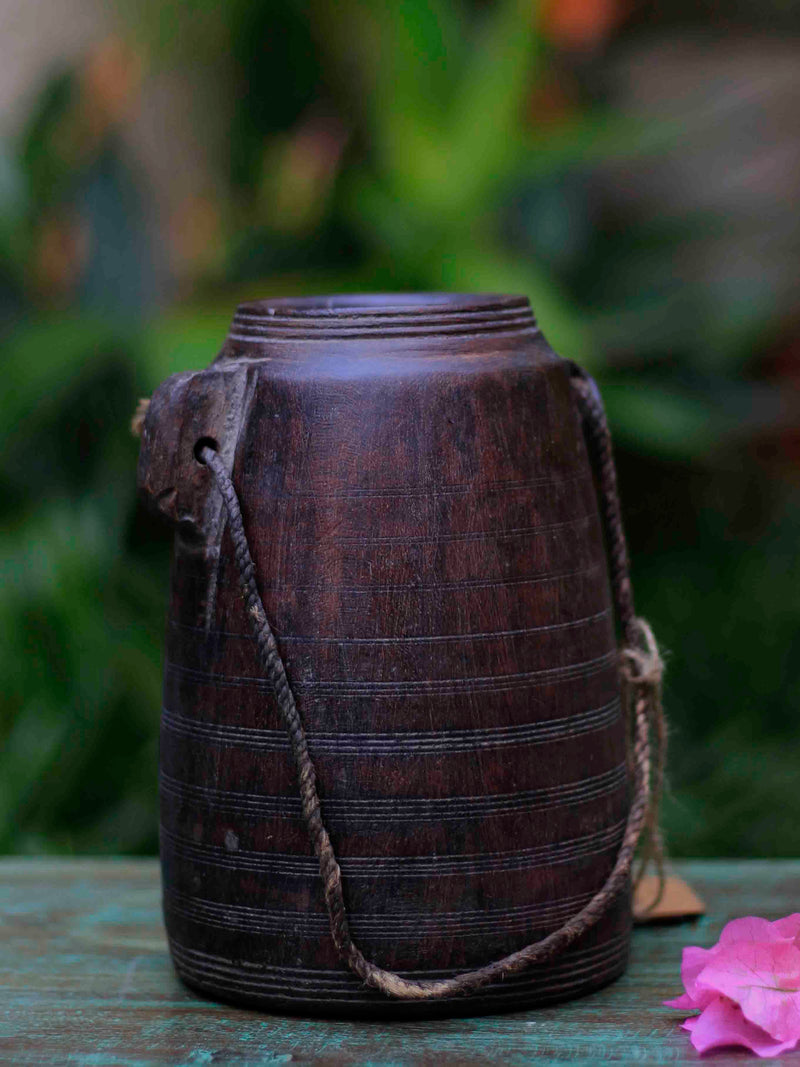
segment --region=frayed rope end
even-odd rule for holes
[[[137,438],[141,438],[145,417],[146,417],[150,402],[150,398],[140,398],[130,424],[131,433]]]

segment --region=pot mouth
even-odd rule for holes
[[[228,340],[251,342],[282,339],[305,340],[334,337],[412,336],[427,334],[464,334],[503,331],[536,331],[536,324],[528,298],[524,296],[489,293],[411,292],[407,293],[358,293],[267,299],[244,303],[237,307]]]

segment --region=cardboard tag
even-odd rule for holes
[[[657,905],[650,910],[647,909],[658,893],[659,878],[648,875],[642,879],[636,889],[634,897],[634,918],[639,923],[644,923],[697,917],[705,913],[705,906],[703,902],[690,886],[682,879],[674,875],[668,875],[665,880],[663,893]]]

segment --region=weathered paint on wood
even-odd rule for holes
[[[694,1062],[698,1059],[678,1023],[681,1016],[660,1006],[663,999],[678,992],[681,948],[688,944],[712,945],[725,921],[739,915],[756,913],[772,919],[800,908],[800,861],[697,861],[679,865],[681,874],[704,896],[709,914],[694,922],[636,928],[630,969],[621,980],[591,996],[557,1006],[503,1015],[418,1022],[350,1022],[275,1016],[224,1006],[195,996],[177,980],[169,958],[161,917],[158,865],[154,860],[93,861],[7,859],[0,861],[0,1062],[23,1066],[73,1063],[103,1067],[148,1067],[160,1064],[219,1064],[254,1065],[300,1062],[371,1064],[523,1064],[624,1062],[660,1065]],[[754,1057],[731,1052],[705,1058],[712,1065],[756,1062]],[[800,1063],[800,1053],[770,1062]]]

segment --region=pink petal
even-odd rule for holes
[[[691,1041],[698,1052],[703,1053],[714,1048],[734,1045],[745,1046],[758,1055],[764,1057],[773,1057],[794,1047],[797,1042],[797,1038],[780,1041],[773,1038],[759,1027],[746,1020],[738,1006],[724,997],[718,997],[709,1004],[700,1016],[685,1023],[683,1027],[691,1031]]]
[[[703,989],[728,997],[740,1006],[745,1019],[763,1029],[776,1040],[793,1042],[800,1039],[800,950],[792,942],[783,940],[757,944],[737,942],[712,955],[696,981],[697,993],[693,998],[697,1004]]]
[[[750,916],[733,920],[726,924],[720,935],[718,946],[724,947],[741,942],[768,942],[781,940],[787,936],[775,929],[776,924],[758,917]]]
[[[715,957],[718,950],[716,945],[714,949],[708,950],[695,946],[689,946],[683,949],[681,971],[681,977],[688,997],[692,1001],[687,1007],[701,1009],[709,1003],[715,994],[715,990],[706,986],[698,986],[698,979],[700,975]],[[684,1003],[675,1006],[684,1007]]]
[[[788,938],[797,943],[800,938],[800,912],[797,912],[776,921],[772,923],[773,929],[777,931],[781,937]]]

